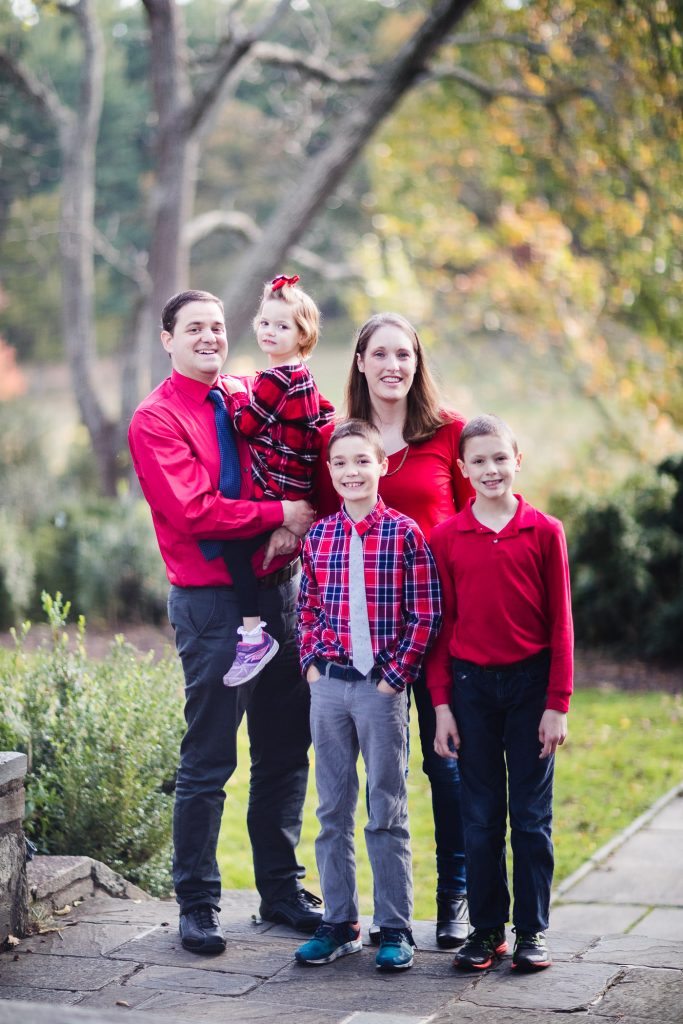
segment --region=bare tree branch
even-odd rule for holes
[[[183,233],[186,242],[191,248],[218,231],[234,232],[239,234],[248,241],[254,241],[261,236],[261,231],[253,219],[246,214],[235,211],[214,210],[197,216],[186,224]]]
[[[521,34],[509,34],[490,32],[474,33],[467,33],[455,34],[449,37],[448,43],[458,46],[479,45],[493,43],[500,43],[525,49],[534,54],[544,55],[548,54],[548,47],[543,43],[534,41]]]
[[[430,69],[426,77],[430,80],[453,80],[468,87],[490,102],[499,98],[511,98],[548,107],[555,107],[578,97],[591,98],[598,106],[600,101],[595,91],[587,87],[576,84],[556,87],[553,91],[546,93],[539,93],[512,85],[494,85],[467,69],[453,65],[436,65]]]
[[[184,235],[187,244],[192,247],[217,232],[223,231],[239,234],[249,242],[255,242],[262,237],[262,231],[250,216],[238,211],[213,210],[196,217],[185,226]],[[338,280],[357,277],[359,273],[345,263],[327,261],[304,247],[293,246],[290,251],[292,258],[306,268],[313,270],[326,280]]]
[[[290,8],[290,0],[279,0],[272,12],[250,29],[244,31],[233,26],[230,32],[218,49],[218,65],[210,79],[196,94],[183,115],[188,129],[192,133],[199,131],[218,105],[230,81],[231,75],[257,42]]]
[[[149,274],[146,268],[140,260],[126,258],[109,240],[99,229],[93,228],[92,238],[94,251],[111,266],[123,276],[134,282],[138,287],[143,295],[148,295],[151,288],[151,282]]]
[[[334,134],[327,146],[311,159],[296,188],[284,197],[267,223],[260,241],[251,246],[236,275],[232,278],[226,298],[226,310],[233,337],[239,337],[249,323],[251,311],[250,295],[257,294],[264,280],[271,276],[286,254],[297,241],[383,121],[406,93],[424,75],[427,62],[442,44],[448,33],[464,15],[475,0],[435,0],[424,20],[405,43],[396,57],[382,68],[373,84],[363,91],[354,105],[338,120]]]
[[[0,52],[0,72],[31,102],[58,127],[66,124],[70,119],[71,115],[68,109],[64,107],[55,91],[40,80],[29,67],[12,56],[7,50],[3,48]]]
[[[324,82],[345,85],[367,85],[375,79],[375,73],[364,64],[358,63],[347,69],[334,67],[328,60],[309,54],[304,54],[280,44],[259,42],[252,48],[252,56],[263,63],[294,69]]]
[[[310,250],[299,246],[292,246],[290,253],[292,259],[308,269],[312,270],[325,280],[333,281],[361,278],[361,270],[343,262],[332,262],[325,260]]]

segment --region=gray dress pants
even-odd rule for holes
[[[317,814],[320,826],[315,849],[325,907],[324,919],[327,924],[358,920],[359,906],[355,869],[354,822],[359,790],[357,767],[358,754],[362,753],[368,779],[369,819],[365,828],[365,838],[373,875],[374,919],[380,927],[411,928],[413,888],[405,770],[406,756],[407,697],[405,692],[391,695],[380,692],[371,677],[354,681],[331,678],[326,674],[311,685],[311,730],[315,752],[316,781],[319,803]]]

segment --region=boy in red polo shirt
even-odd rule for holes
[[[435,751],[442,756],[460,759],[470,919],[474,930],[454,958],[455,968],[485,969],[507,950],[505,931],[510,905],[505,854],[508,805],[513,859],[513,920],[516,936],[511,967],[529,972],[552,965],[545,939],[554,862],[551,836],[554,753],[567,737],[566,716],[572,691],[573,641],[568,560],[562,523],[530,506],[512,487],[522,459],[512,432],[500,418],[488,415],[472,419],[461,432],[459,466],[477,493],[465,509],[435,529],[430,540],[443,590],[443,628],[427,661],[427,681],[437,717]]]

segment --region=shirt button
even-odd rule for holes
[[[498,543],[498,538],[494,538],[493,541],[494,544]]]

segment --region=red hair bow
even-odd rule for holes
[[[271,281],[271,289],[273,292],[281,289],[286,284],[291,285],[295,285],[300,279],[299,275],[295,275],[291,277],[288,277],[284,275],[279,275]]]

